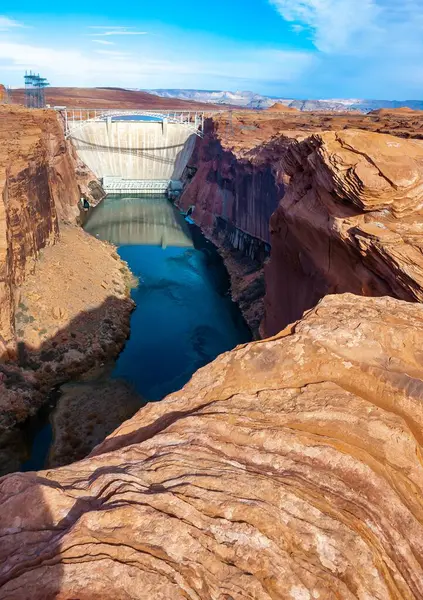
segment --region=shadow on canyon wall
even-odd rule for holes
[[[102,305],[79,314],[66,326],[44,340],[38,348],[29,345],[23,341],[18,341],[17,362],[4,362],[0,364],[0,397],[2,401],[0,407],[0,475],[20,469],[22,463],[28,459],[29,450],[43,423],[48,423],[48,418],[55,401],[52,391],[62,384],[81,377],[87,386],[91,383],[92,391],[91,402],[86,399],[78,408],[77,419],[62,414],[63,427],[73,426],[77,431],[69,432],[67,444],[71,450],[69,462],[83,457],[122,422],[133,415],[145,402],[132,390],[128,388],[130,411],[113,405],[113,400],[107,397],[108,375],[129,334],[129,315],[134,304],[128,299],[109,296]],[[89,395],[89,387],[85,387],[82,392]],[[79,405],[74,399],[72,403],[73,408]]]

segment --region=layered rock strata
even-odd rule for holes
[[[74,152],[64,139],[63,129],[54,111],[29,110],[13,105],[0,107],[0,358],[15,353],[14,308],[15,301],[14,290],[24,281],[26,273],[30,272],[41,249],[55,243],[59,236],[59,220],[74,222],[79,213],[78,202],[82,194],[91,199],[90,181],[97,200],[100,192],[93,176],[78,161]],[[77,170],[82,177],[79,183]]]
[[[357,130],[348,130],[340,132],[326,132],[290,145],[280,158],[280,165],[289,181],[286,192],[271,220],[272,257],[266,268],[266,287],[264,335],[274,334],[287,324],[299,318],[304,311],[312,307],[326,294],[348,292],[369,296],[391,296],[410,301],[423,302],[423,205],[422,201],[423,179],[423,142],[416,140],[403,140],[392,136],[370,133]]]
[[[301,316],[304,311],[314,306],[325,294],[348,292],[371,296],[387,295],[411,301],[421,301],[423,297],[422,229],[423,141],[364,131],[375,127],[374,117],[357,120],[355,116],[322,116],[296,117],[292,115],[253,114],[245,112],[219,116],[207,124],[206,138],[198,142],[193,161],[197,170],[180,200],[185,211],[191,207],[194,220],[205,229],[225,255],[231,247],[258,262],[258,274],[270,247],[272,259],[265,269],[267,295],[264,303],[262,295],[257,299],[256,282],[245,297],[253,296],[255,304],[252,317],[246,307],[242,311],[257,337],[257,321],[262,318],[261,336],[272,335]],[[243,298],[247,277],[241,284],[238,275],[243,266],[241,257],[238,263],[229,261],[228,266],[232,276],[233,298]],[[344,129],[350,122],[358,122],[363,129]],[[335,131],[316,132],[317,126],[331,128]],[[390,123],[387,115],[383,116],[387,129]]]
[[[241,346],[200,370],[183,390],[140,410],[82,462],[56,470],[7,476],[0,481],[1,526],[0,596],[3,600],[52,598],[107,599],[146,598],[214,600],[252,598],[259,600],[342,599],[416,600],[423,597],[423,469],[421,460],[423,415],[423,306],[386,298],[367,298],[348,295],[327,296],[316,308],[274,338]]]

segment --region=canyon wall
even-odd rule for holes
[[[129,318],[134,305],[129,297],[131,274],[111,245],[101,242],[83,231],[77,224],[79,217],[78,201],[84,196],[94,205],[104,194],[99,183],[85,165],[78,159],[72,146],[65,141],[62,124],[53,110],[29,110],[16,106],[0,107],[0,475],[18,469],[27,456],[27,446],[24,431],[18,426],[48,401],[52,387],[114,359],[122,348],[129,333]]]
[[[267,116],[244,113],[230,121],[221,116],[208,125],[205,139],[199,142],[192,161],[197,171],[181,197],[181,205],[186,210],[193,206],[193,219],[209,232],[226,257],[229,248],[234,248],[257,260],[259,272],[271,246],[271,257],[265,268],[265,284],[248,289],[249,270],[240,271],[245,283],[240,282],[239,267],[234,260],[226,260],[228,268],[233,275],[233,296],[239,303],[257,338],[258,322],[262,318],[261,337],[275,334],[288,324],[300,318],[304,311],[313,307],[325,294],[349,292],[369,296],[388,296],[420,303],[423,299],[423,240],[422,235],[423,141],[366,131],[375,127],[374,119],[360,120],[360,129],[347,129],[346,117],[311,117],[306,122],[303,116]],[[396,131],[396,124],[385,117],[384,130]],[[248,306],[251,297],[254,305],[252,318]],[[410,122],[410,130],[400,135],[414,136]]]
[[[0,358],[14,351],[15,336],[14,323],[15,287],[23,282],[26,273],[30,271],[41,249],[56,242],[59,235],[59,220],[74,222],[79,214],[78,202],[82,194],[92,200],[92,190],[97,199],[101,193],[95,178],[78,160],[74,151],[65,141],[62,127],[54,111],[29,110],[16,106],[0,106]]]
[[[0,597],[4,600],[40,600],[44,598],[91,600],[157,599],[236,600],[284,600],[341,599],[418,600],[423,597],[423,467],[421,463],[423,415],[423,306],[387,298],[365,298],[347,294],[327,297],[298,323],[271,339],[241,346],[198,371],[184,389],[159,402],[148,405],[120,427],[82,462],[38,473],[16,473],[0,480]]]
[[[258,151],[246,155],[233,149],[225,147],[222,142],[218,125],[210,119],[206,123],[206,135],[204,140],[198,140],[192,162],[196,169],[192,182],[187,186],[180,200],[181,207],[186,210],[194,206],[193,218],[197,224],[210,233],[216,228],[228,228],[228,233],[235,247],[243,250],[248,254],[249,250],[247,237],[255,238],[251,245],[261,242],[261,249],[270,243],[269,220],[283,194],[283,181],[278,179],[277,168],[269,156]],[[260,243],[257,250],[260,254]]]
[[[256,131],[246,130],[249,135],[238,137],[234,143],[228,143],[227,134],[233,132],[231,124],[214,119],[207,119],[205,125],[205,138],[197,141],[188,172],[188,181],[178,205],[185,211],[192,211],[191,217],[217,246],[224,260],[231,277],[231,292],[233,300],[238,303],[255,339],[260,337],[259,331],[264,312],[263,301],[265,288],[264,283],[263,265],[270,252],[270,237],[269,220],[284,193],[283,175],[278,169],[278,163],[274,160],[291,142],[291,136],[280,136],[270,151],[255,142]]]
[[[403,300],[423,302],[423,208],[422,201],[423,179],[423,142],[355,130],[315,134],[304,141],[292,143],[281,157],[281,168],[289,179],[287,191],[270,221],[272,251],[270,263],[266,267],[266,291],[263,335],[272,335],[291,322],[301,317],[304,311],[314,306],[325,294],[349,292],[367,296],[392,296]]]

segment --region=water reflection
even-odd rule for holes
[[[183,218],[176,209],[165,197],[148,195],[135,197],[126,197],[119,195],[110,195],[91,213],[85,226],[85,230],[101,239],[106,240],[118,246],[137,245],[148,245],[165,247],[169,246],[180,247],[192,247],[192,241],[188,226]]]
[[[93,212],[85,230],[119,246],[119,253],[139,280],[139,285],[131,294],[137,305],[131,320],[131,335],[115,366],[113,377],[125,379],[147,400],[159,400],[171,392],[181,388],[196,370],[213,360],[217,355],[251,339],[251,335],[238,308],[229,297],[229,279],[221,258],[212,244],[206,240],[197,227],[187,225],[183,218],[166,199],[149,196],[136,198],[108,197]]]

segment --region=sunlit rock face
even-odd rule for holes
[[[391,136],[355,130],[315,134],[301,142],[291,144],[281,156],[280,165],[288,181],[286,192],[270,222],[272,251],[270,263],[266,268],[266,293],[263,335],[271,335],[302,315],[303,311],[313,307],[325,294],[349,292],[367,296],[390,296],[411,301],[423,302],[423,216],[422,201],[423,179],[423,142],[419,140],[406,140]]]
[[[423,423],[423,306],[387,298],[367,298],[348,295],[328,296],[312,312],[274,338],[241,346],[200,370],[181,391],[140,410],[82,462],[56,470],[7,476],[0,482],[1,522],[0,598],[9,599],[143,599],[147,598],[244,599],[420,599],[423,595],[423,533],[421,435]]]
[[[55,111],[25,109],[14,105],[2,105],[0,109],[0,359],[14,353],[15,347],[14,307],[16,286],[22,283],[41,249],[55,243],[59,236],[59,220],[74,222],[79,212],[77,205],[82,193],[92,200],[89,184],[96,183],[93,174],[79,161],[70,145],[65,141],[63,129]]]

